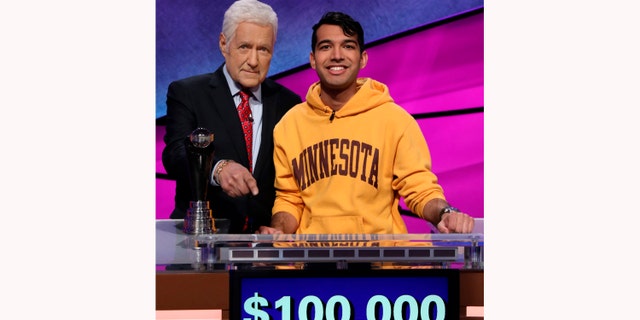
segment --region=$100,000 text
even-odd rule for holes
[[[385,295],[375,295],[369,298],[364,309],[354,307],[352,302],[343,295],[333,295],[325,302],[317,296],[311,295],[304,296],[297,305],[297,309],[291,296],[284,296],[275,301],[273,305],[265,298],[255,291],[253,296],[248,298],[244,302],[244,312],[251,317],[243,317],[243,320],[270,320],[275,319],[290,320],[294,319],[303,320],[340,320],[363,319],[362,315],[355,315],[359,309],[366,314],[366,320],[396,320],[401,319],[444,320],[446,313],[446,304],[440,296],[434,294],[428,295],[420,301],[410,295],[401,295],[392,302]]]

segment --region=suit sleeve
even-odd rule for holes
[[[167,96],[167,111],[166,120],[167,118],[166,133],[164,139],[166,145],[163,151],[162,158],[163,164],[169,176],[175,178],[188,176],[187,167],[186,151],[184,144],[185,139],[193,130],[197,125],[196,116],[188,98],[188,90],[185,86],[178,82],[174,82],[169,85]]]

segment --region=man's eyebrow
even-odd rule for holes
[[[358,44],[358,42],[356,40],[352,39],[346,39],[340,42],[343,44],[346,43]],[[324,39],[326,40],[321,40],[317,42],[316,46],[326,43],[333,43],[333,41],[328,39]]]
[[[328,39],[324,39],[326,40],[321,40],[317,42],[316,46],[326,43],[332,43],[332,41]]]

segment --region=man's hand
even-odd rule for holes
[[[437,229],[442,233],[469,233],[473,230],[474,224],[474,218],[465,213],[454,211],[449,213],[445,213],[442,217],[442,219],[437,225]]]
[[[225,193],[231,197],[238,197],[246,195],[250,193],[255,196],[259,192],[255,178],[252,175],[247,168],[236,162],[229,161],[220,172],[217,178],[217,182],[219,183]]]
[[[294,234],[298,227],[298,223],[295,217],[291,214],[287,212],[281,211],[276,213],[272,216],[271,223],[271,227],[261,226],[259,230],[261,234],[276,234],[280,233],[287,234]]]
[[[256,234],[281,234],[284,233],[280,230],[275,228],[264,226],[260,226],[258,230],[257,232],[256,230]]]

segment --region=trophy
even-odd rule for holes
[[[217,232],[207,196],[207,192],[209,184],[209,179],[212,167],[213,155],[215,148],[213,144],[214,135],[205,128],[196,128],[185,140],[189,175],[192,193],[192,201],[189,202],[189,208],[184,219],[183,231],[188,234],[209,234]]]

